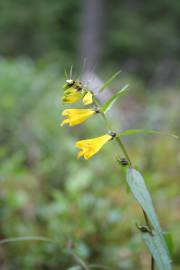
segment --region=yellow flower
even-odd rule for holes
[[[69,103],[67,104],[74,103],[82,98],[82,96],[83,96],[81,92],[76,90],[75,88],[71,87],[69,88],[67,88],[69,89],[64,91],[64,96],[62,98],[63,103]]]
[[[93,103],[93,96],[91,92],[89,91],[87,91],[83,98],[83,101],[84,105],[88,105]]]
[[[82,156],[84,156],[85,159],[89,159],[90,158],[100,150],[104,144],[113,138],[114,137],[108,134],[106,134],[104,135],[96,138],[84,140],[79,140],[81,141],[76,142],[75,146],[81,149],[77,156],[79,159]]]
[[[63,103],[74,103],[81,99],[82,97],[84,105],[88,105],[92,103],[93,103],[93,96],[91,92],[83,85],[81,81],[79,81],[68,79],[70,80],[66,80],[66,84],[63,87],[64,91],[64,95],[62,98]]]
[[[69,126],[73,126],[81,123],[91,116],[96,113],[95,110],[89,109],[67,109],[65,110],[64,110],[62,114],[63,116],[67,116],[67,120],[66,118],[61,124],[62,127],[65,124],[69,124]]]
[[[73,88],[79,91],[81,91],[83,88],[82,82],[70,79],[68,79],[63,87],[64,91],[68,90],[69,88]]]

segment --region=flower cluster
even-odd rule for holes
[[[64,95],[62,98],[63,103],[70,103],[68,104],[74,103],[80,100],[81,99],[83,100],[83,104],[86,105],[88,105],[92,103],[92,93],[85,87],[84,86],[80,81],[76,81],[71,79],[70,80],[66,80],[66,83],[63,88],[64,88]]]
[[[72,80],[67,80],[66,83],[63,88],[64,88],[64,95],[62,98],[62,102],[65,104],[71,104],[76,102],[80,100],[82,100],[83,104],[86,105],[92,105],[91,108],[85,109],[65,109],[61,114],[67,118],[62,121],[61,126],[68,124],[71,126],[77,125],[83,122],[95,114],[100,112],[100,110],[93,106],[94,104],[94,96],[92,92],[93,91],[88,90],[82,83],[83,82]],[[79,159],[82,155],[86,160],[90,158],[100,150],[106,142],[110,141],[114,136],[113,134],[106,134],[104,135],[96,138],[77,141],[75,145],[76,147],[81,149],[77,156]]]

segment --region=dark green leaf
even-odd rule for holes
[[[124,94],[128,87],[128,85],[126,85],[116,93],[109,99],[108,99],[102,108],[102,112],[106,113],[112,106],[116,100]]]
[[[120,73],[122,71],[119,71],[117,72],[110,77],[104,84],[101,88],[100,87],[99,93],[103,92],[110,84]]]

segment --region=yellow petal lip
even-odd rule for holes
[[[87,91],[87,92],[83,98],[83,103],[84,105],[88,105],[93,103],[93,96],[91,92],[89,91]]]
[[[64,96],[62,98],[62,102],[65,103],[69,104],[74,103],[81,99],[82,97],[82,93],[77,91],[74,87],[72,87],[68,88],[68,89],[64,91]]]
[[[73,126],[79,124],[83,122],[90,117],[95,114],[95,110],[91,109],[67,109],[63,111],[62,115],[67,117],[68,118],[64,120],[61,124],[62,127],[65,124],[69,124],[69,126]]]
[[[112,139],[112,136],[108,134],[106,134],[104,135],[96,138],[90,139],[77,141],[75,145],[76,147],[81,149],[79,153],[77,154],[77,158],[80,158],[82,156],[86,159],[88,159],[92,157],[94,155],[102,148],[105,143]]]

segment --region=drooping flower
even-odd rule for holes
[[[67,117],[68,118],[62,121],[61,126],[63,126],[65,124],[69,124],[69,126],[73,126],[79,124],[83,122],[90,117],[96,113],[96,111],[92,109],[67,109],[63,111],[62,115]]]
[[[79,100],[83,97],[83,93],[82,93],[73,87],[72,87],[68,88],[68,89],[64,91],[64,96],[62,98],[62,102],[65,103],[69,104],[77,102]]]
[[[84,88],[82,82],[77,80],[68,79],[63,87],[64,91],[68,90],[69,88],[73,88],[79,91],[80,91]]]
[[[85,159],[89,159],[90,158],[95,154],[102,148],[104,144],[113,138],[113,136],[108,134],[105,134],[105,135],[95,138],[91,139],[81,140],[76,142],[75,146],[81,149],[77,156],[79,159],[82,156],[84,156]]]
[[[64,91],[64,95],[62,98],[63,103],[68,103],[68,104],[77,102],[78,101],[82,98],[83,102],[84,105],[88,105],[93,103],[93,96],[91,92],[83,85],[81,81],[69,79],[70,80],[66,80],[66,82],[64,86],[63,87]]]
[[[88,105],[93,103],[93,96],[91,92],[89,91],[87,91],[83,98],[83,101],[84,105]]]

